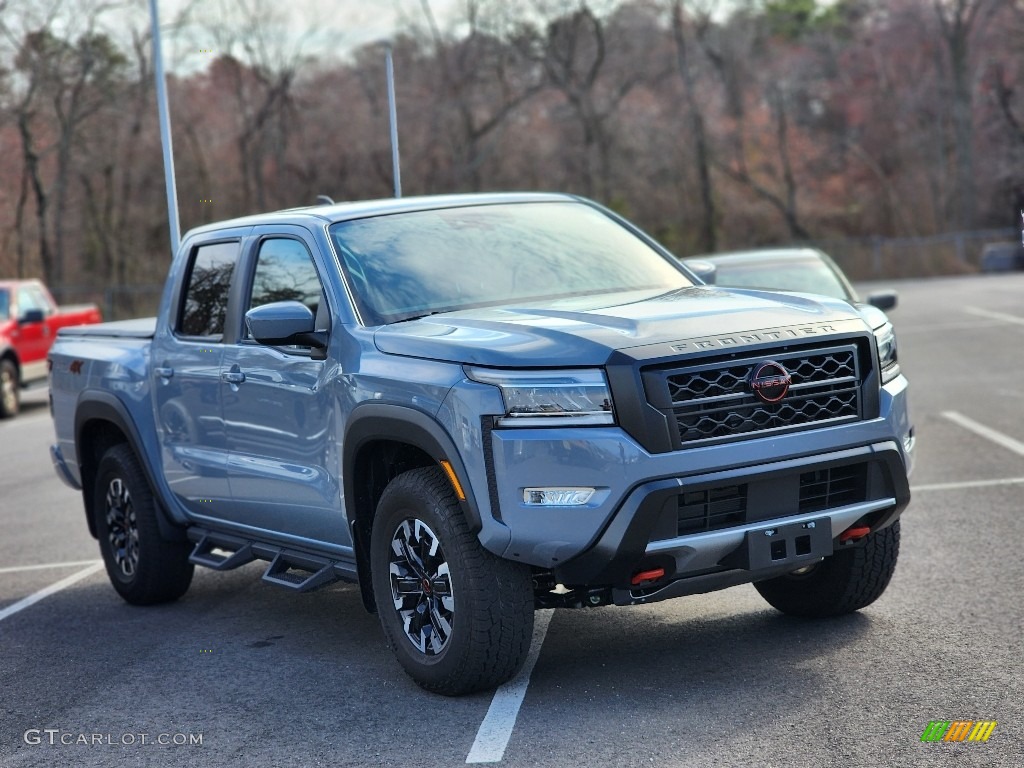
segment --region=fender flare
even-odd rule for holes
[[[374,440],[388,440],[412,446],[422,451],[438,463],[443,459],[449,462],[467,498],[459,503],[473,534],[478,533],[482,526],[481,514],[465,466],[452,438],[438,422],[424,412],[405,406],[377,403],[365,403],[354,408],[347,423],[342,445],[342,473],[346,514],[356,558],[360,586],[365,607],[371,612],[376,611],[367,559],[369,543],[357,524],[359,520],[356,508],[355,461],[361,448]]]
[[[378,438],[408,444],[421,450],[438,462],[445,460],[449,462],[466,496],[466,500],[461,504],[472,532],[477,533],[481,527],[481,515],[465,466],[452,438],[438,422],[424,412],[405,406],[376,403],[366,403],[355,408],[350,415],[343,440],[342,461],[342,471],[346,502],[346,511],[350,517],[354,510],[354,479],[352,469],[356,455],[365,444]]]
[[[186,541],[185,530],[189,521],[180,512],[176,515],[171,493],[161,474],[153,470],[137,426],[123,402],[112,393],[99,390],[84,390],[79,397],[75,409],[74,437],[77,457],[81,467],[83,453],[82,434],[86,424],[95,421],[102,421],[112,424],[126,437],[129,446],[135,454],[151,488],[157,497],[157,521],[161,536],[167,541]],[[87,511],[92,507],[87,495],[93,491],[83,483],[83,495]]]

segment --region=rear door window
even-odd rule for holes
[[[199,246],[196,250],[189,271],[182,303],[178,329],[179,334],[187,336],[210,337],[219,337],[223,335],[231,282],[240,249],[239,242],[225,242]]]

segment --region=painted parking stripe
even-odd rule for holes
[[[1024,477],[1012,478],[989,480],[969,481],[933,484],[928,484],[911,487],[911,492],[955,490],[988,487],[1006,486],[1020,484],[1024,484]]]
[[[534,628],[530,651],[523,666],[517,676],[497,689],[466,760],[467,763],[492,763],[501,761],[514,727],[518,712],[525,697],[532,671],[536,663],[554,611],[553,608],[535,611]]]
[[[0,568],[0,574],[39,570],[53,569],[69,567],[77,567],[95,564],[102,561],[96,560],[89,560],[85,561],[80,561],[40,564]]]
[[[985,317],[1006,322],[1020,325],[1024,325],[1024,317],[1002,313],[971,306],[965,306],[963,309],[965,313],[981,317]]]
[[[98,562],[39,591],[5,608],[0,611],[0,621],[1,621],[42,600],[47,597],[60,591],[95,573],[103,568],[103,562]]]
[[[941,414],[946,419],[986,439],[1019,455],[1024,457],[1024,443],[977,422],[955,411],[946,411]]]

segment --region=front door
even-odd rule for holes
[[[340,489],[337,476],[337,438],[329,382],[337,375],[332,363],[305,346],[264,346],[251,339],[243,324],[238,342],[227,346],[221,365],[227,465],[235,522],[316,542],[348,545],[349,536],[340,507]],[[290,300],[302,302],[314,312],[320,330],[329,330],[331,315],[317,268],[306,241],[299,235],[291,235],[263,233],[255,243],[255,258],[251,260],[251,287],[239,312],[271,302]]]

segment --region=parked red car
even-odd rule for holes
[[[10,418],[18,413],[20,389],[47,378],[47,355],[59,329],[63,327],[102,322],[101,312],[94,304],[60,308],[42,282],[35,280],[0,280],[0,418]]]

